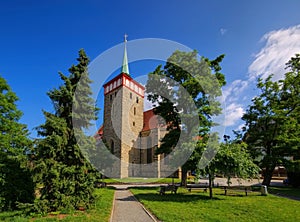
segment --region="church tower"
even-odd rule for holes
[[[139,162],[135,158],[132,149],[139,149],[139,137],[143,128],[144,93],[145,89],[142,85],[135,81],[130,75],[127,57],[126,45],[127,39],[125,34],[124,45],[124,54],[122,68],[120,74],[108,82],[104,86],[104,110],[103,133],[103,140],[114,155],[120,159],[120,163],[114,165],[112,169],[114,177],[119,178],[125,178],[130,176],[129,163],[135,163]]]

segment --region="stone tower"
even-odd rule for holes
[[[124,55],[122,69],[120,74],[108,82],[104,86],[104,110],[103,133],[103,140],[112,153],[118,158],[120,159],[120,163],[114,165],[112,169],[114,177],[119,178],[124,178],[129,177],[130,173],[129,167],[129,163],[135,163],[136,161],[133,152],[129,152],[134,148],[139,149],[138,145],[139,137],[143,128],[144,93],[145,88],[130,76],[129,71],[126,48],[126,36],[125,34],[124,49]]]

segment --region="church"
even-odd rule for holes
[[[162,178],[170,175],[166,167],[163,153],[157,156],[154,151],[159,148],[161,139],[165,136],[167,132],[166,125],[161,123],[158,116],[155,115],[153,108],[144,112],[145,87],[131,77],[129,70],[126,47],[126,37],[125,35],[124,50],[124,54],[122,66],[120,74],[104,84],[104,107],[103,124],[97,132],[97,138],[102,140],[113,155],[120,160],[113,164],[111,169],[115,178],[141,177],[154,178]]]

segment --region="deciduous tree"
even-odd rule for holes
[[[34,186],[30,170],[29,171],[27,153],[31,149],[32,143],[28,137],[29,135],[26,125],[20,123],[19,121],[22,115],[21,111],[17,109],[16,103],[18,99],[15,93],[11,89],[5,80],[0,76],[0,211],[5,210],[11,210],[17,208],[18,203],[29,203],[33,202],[34,196]]]
[[[185,164],[182,165],[182,184],[185,185],[186,181],[186,171],[195,169],[203,151],[196,146],[197,140],[202,139],[207,136],[214,123],[211,118],[221,113],[220,104],[216,98],[221,95],[221,88],[225,83],[225,78],[221,71],[220,63],[225,55],[218,56],[215,60],[210,60],[204,57],[200,58],[197,57],[197,51],[187,52],[175,51],[168,59],[164,67],[159,66],[153,73],[150,73],[146,88],[148,95],[148,99],[153,102],[158,104],[155,110],[155,114],[160,115],[167,124],[168,132],[162,140],[161,145],[157,150],[157,154],[168,154],[174,150],[175,146],[180,148],[174,158],[180,158],[184,153],[194,149],[190,157]],[[194,133],[193,141],[185,141],[181,143],[179,137],[187,137]],[[202,143],[206,143],[203,139]]]
[[[287,68],[291,70],[286,73],[284,79],[277,82],[272,80],[272,75],[265,80],[261,79],[258,80],[257,86],[261,93],[252,100],[252,103],[246,111],[242,118],[245,122],[246,127],[244,129],[245,133],[244,138],[252,154],[253,158],[257,158],[259,165],[264,171],[264,176],[263,185],[269,185],[272,178],[272,176],[275,166],[286,162],[286,158],[295,155],[299,150],[299,104],[300,98],[299,61],[300,59],[298,54],[296,57],[292,58],[287,64]]]

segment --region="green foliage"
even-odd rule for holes
[[[200,137],[202,139],[201,143],[204,144],[210,128],[215,124],[210,118],[221,113],[220,103],[215,99],[221,95],[221,87],[226,84],[224,75],[220,72],[221,68],[219,64],[225,56],[223,55],[211,61],[203,57],[199,59],[197,56],[197,51],[187,52],[175,51],[168,59],[164,68],[158,66],[154,72],[149,74],[149,78],[146,87],[148,95],[148,99],[153,102],[159,105],[154,109],[155,114],[162,116],[168,127],[168,132],[162,140],[159,149],[156,150],[157,154],[167,154],[174,150],[175,146],[180,147],[174,157],[173,162],[176,158],[180,160],[187,153],[196,148],[193,152],[189,160],[182,166],[183,184],[185,184],[186,171],[195,169],[203,151],[203,146],[196,146],[197,141]],[[184,141],[180,143],[179,138],[185,137],[187,138],[193,134],[193,138],[189,141]]]
[[[34,187],[31,174],[28,167],[28,160],[26,154],[31,147],[32,143],[28,138],[28,131],[24,124],[19,123],[22,113],[17,109],[16,104],[18,99],[14,92],[10,88],[4,79],[0,76],[0,151],[0,211],[11,209],[16,209],[18,202],[23,203],[32,202],[34,197]]]
[[[258,176],[259,169],[257,165],[253,161],[251,156],[247,149],[247,145],[238,139],[231,141],[225,134],[226,142],[220,144],[217,139],[210,143],[210,149],[213,154],[205,153],[200,160],[198,170],[200,175],[208,175],[209,179],[209,184],[210,198],[213,198],[213,191],[212,186],[215,175],[221,175],[227,177],[229,186],[231,177],[237,177],[245,179],[248,178],[253,178]],[[205,156],[208,155],[214,155],[214,157],[209,163],[206,167],[201,166],[202,162],[206,163]]]
[[[288,183],[294,187],[300,187],[300,160],[296,160],[294,161],[290,161],[286,164],[286,168],[288,172],[287,174],[288,178]]]
[[[0,221],[8,221],[12,222],[25,221],[35,221],[39,222],[50,221],[68,221],[72,222],[92,221],[96,222],[101,221],[109,221],[110,215],[112,208],[114,193],[113,189],[102,188],[100,189],[96,189],[94,195],[95,193],[95,203],[91,207],[91,208],[85,211],[75,211],[67,213],[62,211],[58,211],[47,214],[33,214],[29,216],[28,215],[24,215],[22,211],[13,211],[0,213]]]
[[[261,94],[256,97],[252,100],[252,106],[251,104],[242,118],[245,122],[246,126],[244,130],[246,132],[244,138],[254,158],[258,158],[259,162],[261,168],[266,168],[265,172],[263,184],[269,185],[271,180],[273,171],[276,165],[285,163],[286,161],[285,157],[299,154],[299,147],[300,137],[299,130],[300,124],[299,120],[300,110],[299,106],[300,100],[300,74],[299,70],[300,64],[300,56],[298,54],[287,63],[287,67],[291,70],[285,74],[285,78],[278,82],[272,81],[272,76],[270,76],[265,80],[259,79],[257,86],[261,91]]]
[[[42,212],[46,212],[67,209],[71,210],[83,205],[86,209],[94,202],[94,194],[95,171],[86,159],[80,148],[85,146],[93,141],[93,139],[84,135],[83,130],[89,127],[92,121],[96,119],[95,114],[97,110],[94,106],[94,102],[91,96],[90,84],[91,82],[88,77],[88,72],[87,68],[89,60],[83,50],[79,50],[78,64],[69,69],[70,75],[68,77],[60,73],[60,77],[64,84],[57,89],[51,90],[47,93],[53,104],[56,113],[43,112],[47,121],[38,128],[38,134],[43,137],[38,140],[36,148],[36,158],[35,165],[36,179],[42,186],[40,191],[41,197],[35,202],[35,210]]]
[[[258,176],[259,170],[258,166],[254,162],[250,155],[247,151],[247,145],[241,141],[241,143],[235,142],[228,142],[226,143],[222,143],[218,152],[213,160],[210,165],[210,169],[214,169],[216,174],[222,174],[228,178],[228,184],[230,184],[230,178],[234,176],[245,179],[249,178],[253,178]]]

